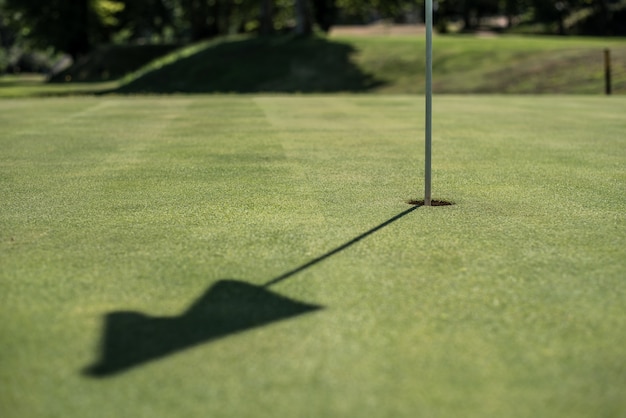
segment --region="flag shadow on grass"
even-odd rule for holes
[[[320,306],[295,301],[276,294],[264,288],[233,280],[220,280],[212,286],[180,316],[170,317],[152,317],[136,312],[113,312],[106,315],[103,338],[101,345],[102,357],[99,362],[85,370],[85,374],[95,377],[105,377],[188,348],[236,333],[321,309]]]
[[[368,236],[406,215],[420,206],[416,205],[323,255],[318,257],[259,286],[235,280],[220,280],[213,285],[181,315],[172,317],[152,317],[136,312],[122,311],[109,313],[105,317],[104,330],[101,343],[101,357],[98,362],[84,369],[83,373],[88,376],[98,378],[110,376],[197,345],[279,321],[323,309],[323,306],[296,301],[271,291],[268,288],[342,251]]]

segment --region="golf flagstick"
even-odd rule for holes
[[[426,0],[425,4],[426,36],[426,110],[425,133],[425,187],[424,206],[431,206],[431,162],[432,140],[432,54],[433,10],[433,4],[432,0]]]

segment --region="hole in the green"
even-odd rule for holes
[[[445,201],[441,200],[431,200],[431,206],[447,206],[454,205],[454,202]],[[425,201],[423,199],[421,200],[409,200],[405,203],[416,206],[424,206]]]

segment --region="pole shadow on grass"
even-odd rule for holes
[[[417,209],[421,205],[415,205],[375,227],[328,252],[261,285],[254,285],[235,280],[220,280],[213,285],[181,315],[172,317],[151,317],[142,313],[125,311],[112,312],[106,315],[100,350],[101,357],[98,362],[86,368],[83,373],[88,376],[96,378],[107,377],[167,356],[194,346],[268,324],[323,309],[323,306],[297,301],[272,292],[269,287],[285,280],[344,250],[379,230]]]

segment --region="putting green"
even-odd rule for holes
[[[433,136],[433,198],[455,202],[453,206],[411,208],[405,201],[422,199],[424,106],[421,96],[184,96],[21,99],[0,101],[0,387],[0,409],[4,417],[219,416],[560,417],[618,416],[625,415],[626,297],[626,97],[435,96]]]

